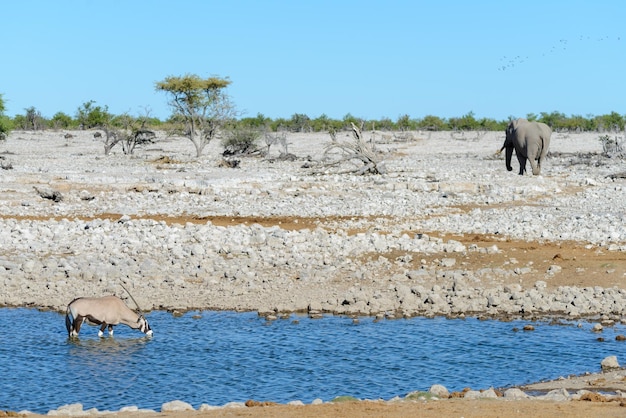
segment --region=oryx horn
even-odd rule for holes
[[[143,315],[143,311],[142,310],[139,306],[135,299],[127,288],[121,283],[120,282],[121,287],[125,290],[133,301],[137,308],[140,314]]]

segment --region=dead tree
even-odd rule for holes
[[[269,155],[271,146],[275,144],[277,141],[277,137],[268,132],[265,132],[263,137],[267,148],[266,149],[266,155],[270,156]]]
[[[269,158],[270,161],[294,161],[298,159],[297,156],[289,152],[288,147],[292,143],[288,142],[287,132],[283,131],[279,131],[274,134],[270,133],[269,132],[265,133],[265,141],[267,145],[267,149],[266,156],[269,156],[269,150],[271,145],[278,144],[281,148],[279,152],[279,156],[275,158]]]
[[[361,129],[351,122],[352,130],[353,140],[343,142],[333,141],[325,147],[324,155],[326,156],[332,151],[339,150],[343,156],[333,164],[336,165],[346,162],[352,162],[356,161],[360,162],[354,170],[347,171],[347,173],[352,173],[360,175],[367,173],[376,174],[385,174],[384,162],[379,159],[372,147],[364,140]]]
[[[125,114],[119,117],[118,123],[123,126],[120,128],[114,128],[109,123],[99,128],[105,132],[104,138],[98,131],[93,137],[103,140],[105,155],[108,155],[114,146],[121,143],[123,153],[126,155],[132,155],[137,146],[153,143],[156,138],[156,133],[146,128],[146,121],[147,117],[137,120]]]
[[[113,147],[119,143],[123,139],[118,131],[105,126],[105,127],[100,128],[105,132],[105,136],[102,140],[104,144],[104,154],[109,155]]]
[[[155,138],[156,140],[156,135],[153,131],[146,129],[142,126],[142,128],[134,129],[130,132],[126,132],[121,136],[123,136],[122,143],[123,153],[129,155],[133,155],[134,151],[137,146],[142,145],[154,143]]]

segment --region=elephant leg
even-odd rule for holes
[[[533,175],[540,175],[540,171],[541,169],[539,160],[535,161],[534,159],[530,159],[532,170]]]
[[[519,153],[517,153],[517,155],[518,161],[520,166],[519,175],[523,175],[526,170],[526,166],[527,158],[524,156],[519,155]]]
[[[548,153],[548,149],[546,148],[544,148],[537,158],[537,171],[536,175],[534,170],[533,169],[533,175],[539,176],[537,175],[541,174],[541,162],[542,164],[545,160]]]
[[[511,165],[512,156],[514,148],[512,147],[506,147],[506,160],[505,160],[507,171],[512,171],[513,169]]]

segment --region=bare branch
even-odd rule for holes
[[[344,142],[333,141],[325,147],[324,155],[326,156],[332,151],[338,150],[343,155],[339,162],[348,162],[359,161],[363,163],[354,170],[349,172],[361,175],[366,173],[377,174],[385,174],[384,162],[380,161],[372,147],[364,140],[361,129],[351,122],[353,136],[353,140]]]

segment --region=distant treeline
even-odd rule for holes
[[[419,118],[413,118],[406,114],[394,120],[385,117],[377,120],[365,120],[349,113],[339,120],[323,115],[313,118],[303,114],[295,113],[289,118],[272,119],[261,114],[254,117],[242,117],[230,122],[234,128],[255,129],[268,131],[309,132],[342,131],[350,128],[352,123],[366,130],[395,131],[412,131],[421,130],[444,131],[499,131],[504,130],[509,121],[520,116],[511,117],[506,120],[497,120],[489,118],[476,118],[472,111],[460,117],[445,118],[429,115]],[[81,105],[73,117],[60,111],[51,118],[43,117],[35,107],[25,109],[25,113],[13,117],[3,116],[4,122],[10,129],[25,130],[68,129],[88,129],[127,123],[129,115],[113,115],[108,112],[108,108],[95,105],[92,101]],[[519,115],[529,120],[534,120],[545,123],[555,131],[581,131],[602,132],[624,130],[626,116],[615,112],[609,114],[596,116],[566,115],[557,111],[549,113],[543,112],[536,114]],[[144,126],[154,129],[164,129],[180,121],[179,116],[173,115],[163,122],[157,118],[146,116],[135,118],[144,122]]]
[[[518,118],[512,116],[504,120],[498,120],[487,118],[476,118],[472,111],[460,117],[445,118],[429,115],[422,118],[411,118],[408,114],[398,117],[395,121],[389,118],[384,118],[377,120],[364,120],[348,113],[342,120],[332,119],[324,115],[313,119],[304,114],[294,114],[288,119],[281,118],[272,120],[260,114],[253,118],[240,118],[237,123],[244,127],[268,127],[273,131],[284,130],[298,132],[340,130],[350,129],[351,123],[368,130],[395,131],[411,131],[422,130],[445,131],[499,131],[505,129],[510,120]],[[529,114],[522,116],[527,119],[545,123],[556,131],[597,131],[602,132],[618,130],[623,130],[626,122],[626,117],[615,112],[605,115],[584,117],[577,115],[567,116],[561,112],[543,113],[537,114]]]

